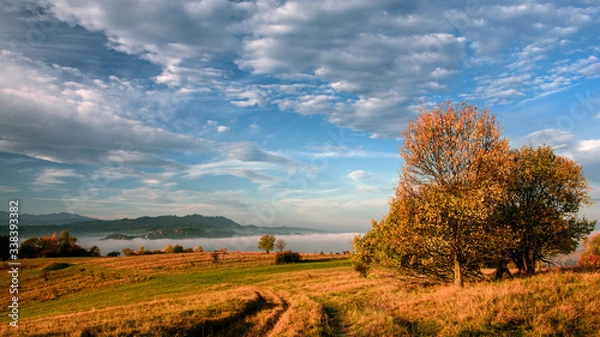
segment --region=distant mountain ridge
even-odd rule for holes
[[[37,226],[44,225],[62,225],[77,222],[84,222],[95,221],[99,220],[94,218],[83,216],[78,214],[63,212],[58,213],[54,213],[39,215],[33,215],[25,213],[19,215],[19,222],[24,225],[33,225]],[[0,211],[0,217],[3,219],[8,219],[9,213],[4,211]]]
[[[171,215],[151,217],[147,216],[132,219],[126,218],[114,220],[101,220],[78,216],[85,221],[79,221],[52,225],[48,224],[31,224],[24,220],[21,221],[20,235],[24,237],[48,235],[65,230],[74,235],[102,235],[109,239],[129,239],[138,237],[149,239],[178,238],[194,238],[205,237],[210,238],[269,234],[278,235],[293,234],[307,234],[326,233],[326,231],[305,228],[284,226],[276,227],[264,227],[252,225],[241,225],[223,216],[205,216],[197,214],[182,216],[175,216]]]

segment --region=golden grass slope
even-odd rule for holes
[[[309,262],[290,265],[273,265],[274,254],[254,253],[229,253],[221,255],[219,263],[214,264],[209,253],[190,253],[110,258],[75,258],[24,260],[20,276],[20,327],[17,331],[8,325],[9,295],[1,296],[0,336],[100,336],[600,336],[600,272],[555,271],[528,278],[492,283],[469,284],[464,290],[443,284],[435,284],[423,279],[403,277],[385,270],[377,270],[368,278],[360,278],[346,258],[338,255],[303,255]],[[66,269],[44,272],[44,268],[54,263],[70,263]],[[6,278],[2,278],[2,287],[7,288]]]

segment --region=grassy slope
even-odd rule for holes
[[[333,335],[362,336],[600,336],[600,273],[553,272],[529,278],[495,283],[472,284],[462,290],[446,285],[431,285],[422,280],[405,278],[380,270],[367,279],[357,277],[348,260],[342,259],[278,266],[272,265],[273,255],[254,253],[228,253],[220,264],[212,264],[209,253],[195,253],[113,258],[42,259],[25,261],[20,277],[21,335],[79,335],[86,328],[98,335],[229,336],[306,336]],[[5,310],[0,313],[0,335],[17,335],[8,326],[8,318]],[[69,262],[71,267],[44,273],[43,268],[55,262]],[[0,305],[5,309],[8,305],[8,296],[3,296]]]

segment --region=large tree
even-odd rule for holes
[[[507,140],[502,137],[494,115],[487,110],[463,103],[457,105],[447,102],[429,110],[423,109],[417,118],[409,124],[403,135],[404,140],[400,152],[404,162],[395,196],[390,204],[390,211],[381,222],[375,222],[372,231],[365,236],[375,243],[371,257],[381,262],[425,274],[429,274],[444,279],[453,279],[457,285],[463,285],[463,277],[478,274],[480,266],[489,254],[496,251],[496,246],[502,247],[503,237],[500,233],[503,229],[491,220],[495,207],[503,197],[503,179],[507,174],[510,152]]]
[[[536,147],[526,146],[514,152],[514,164],[507,180],[506,194],[507,198],[500,212],[502,221],[511,227],[513,247],[510,251],[510,257],[519,269],[531,274],[535,272],[537,263],[543,261],[556,254],[573,252],[578,246],[580,241],[593,230],[595,223],[577,215],[582,206],[589,203],[589,188],[581,167],[569,158],[556,155],[551,147],[547,146]]]

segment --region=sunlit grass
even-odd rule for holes
[[[20,278],[20,334],[25,335],[66,335],[79,336],[85,329],[99,336],[128,335],[167,336],[175,335],[262,336],[525,336],[600,336],[600,272],[555,271],[527,278],[491,283],[469,284],[463,289],[443,284],[435,284],[419,278],[410,278],[377,269],[367,278],[359,277],[348,260],[336,255],[319,255],[303,256],[309,260],[327,260],[285,265],[273,265],[274,254],[248,253],[227,253],[218,265],[213,263],[209,253],[193,253],[111,258],[84,258],[24,260]],[[17,335],[8,325],[7,310],[2,310],[0,335]],[[55,263],[70,263],[69,267],[44,272],[44,268]],[[7,308],[8,298],[3,296],[1,306]]]

